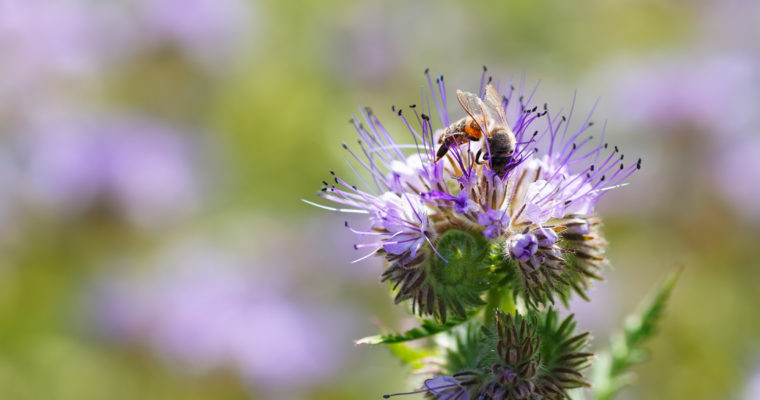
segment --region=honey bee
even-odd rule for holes
[[[505,111],[498,91],[489,83],[486,89],[485,102],[473,93],[457,90],[456,94],[459,102],[468,115],[453,123],[444,129],[439,139],[440,146],[436,154],[436,162],[445,156],[451,146],[479,140],[484,143],[476,154],[475,160],[479,165],[481,155],[495,173],[501,176],[506,172],[516,146],[516,138],[508,124]]]

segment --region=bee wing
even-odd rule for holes
[[[485,107],[489,119],[497,123],[509,126],[506,115],[506,111],[502,102],[502,98],[492,84],[488,84],[486,88]]]
[[[479,126],[482,132],[487,132],[486,106],[480,98],[473,93],[457,90],[456,95],[460,104],[468,114]]]

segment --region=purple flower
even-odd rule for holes
[[[74,80],[91,82],[94,75],[116,60],[130,45],[125,35],[126,21],[121,16],[125,14],[119,5],[103,2],[92,2],[80,0],[41,1],[37,0],[5,0],[0,7],[0,53],[4,55],[0,60],[0,68],[3,72],[0,78],[0,98],[7,97],[17,104],[22,100],[34,105],[38,94],[57,95],[51,88],[60,81]]]
[[[504,210],[489,210],[478,215],[478,224],[486,227],[483,233],[486,238],[492,239],[501,236],[506,230],[509,225],[509,217]]]
[[[139,225],[146,226],[170,222],[187,215],[197,207],[200,193],[193,163],[193,151],[189,137],[168,127],[146,120],[122,118],[92,122],[56,120],[39,123],[22,140],[23,150],[27,156],[26,174],[31,196],[39,203],[53,210],[64,212],[75,212],[93,205],[95,200],[104,200],[125,217]]]
[[[447,193],[436,191],[429,193],[423,193],[422,196],[429,200],[440,200],[453,202],[453,208],[456,213],[465,214],[472,212],[477,212],[480,208],[469,196],[466,190],[462,190],[457,196],[453,196]]]
[[[729,201],[739,213],[755,220],[760,220],[760,186],[756,183],[760,182],[760,141],[756,138],[749,138],[742,140],[737,140],[722,148],[715,158],[715,167],[711,172],[714,184],[720,189],[719,193]]]
[[[538,240],[534,234],[515,234],[510,238],[509,247],[510,254],[516,259],[522,261],[527,261],[535,254],[538,249]]]
[[[434,395],[436,400],[467,400],[467,389],[454,378],[450,376],[436,376],[436,377],[428,379],[424,383],[424,389],[411,392],[388,394],[383,396],[383,398],[390,398],[396,396],[423,393],[428,393]]]
[[[318,206],[332,210],[369,215],[370,227],[363,230],[349,228],[367,241],[355,247],[373,249],[367,256],[381,251],[392,264],[389,274],[392,282],[405,282],[401,298],[422,298],[411,294],[426,290],[424,261],[434,254],[443,259],[435,245],[451,230],[481,231],[484,239],[512,244],[509,253],[516,258],[525,277],[524,286],[533,288],[528,295],[537,301],[547,300],[541,294],[579,277],[600,278],[596,272],[601,266],[604,241],[598,231],[598,221],[594,218],[596,202],[608,191],[621,185],[640,167],[641,160],[629,162],[616,146],[610,146],[604,140],[604,129],[597,138],[586,133],[593,125],[589,114],[579,126],[569,127],[574,105],[567,112],[550,113],[547,105],[534,105],[535,88],[531,91],[487,79],[484,71],[480,86],[469,95],[487,102],[485,92],[491,90],[491,105],[501,97],[501,103],[492,107],[502,107],[515,138],[514,152],[504,166],[494,171],[488,162],[479,162],[478,157],[488,143],[471,141],[450,145],[444,157],[438,157],[442,133],[457,120],[449,114],[449,104],[456,104],[447,92],[442,75],[434,80],[427,74],[430,90],[421,100],[428,108],[411,105],[408,110],[393,109],[411,134],[410,144],[398,144],[369,108],[361,109],[361,122],[355,117],[352,122],[360,138],[358,151],[343,145],[350,157],[349,165],[355,174],[355,185],[335,176],[332,182],[324,181],[321,196],[340,207]],[[572,229],[580,220],[588,226],[588,234],[578,234]],[[575,253],[579,261],[568,265],[562,256],[568,252]],[[583,281],[572,285],[580,290],[588,284]],[[467,115],[455,105],[459,116]],[[560,249],[558,235],[565,246]]]
[[[615,88],[612,94],[613,104],[622,111],[620,115],[634,123],[647,126],[656,124],[661,131],[663,127],[672,129],[679,127],[706,127],[711,131],[727,133],[743,126],[754,117],[752,104],[757,104],[757,94],[751,89],[753,81],[756,85],[760,79],[755,61],[744,54],[733,54],[722,51],[712,51],[709,55],[687,53],[674,56],[669,53],[667,58],[655,56],[637,63],[629,63],[624,66],[613,66],[616,81],[624,84],[609,86]]]
[[[295,287],[280,277],[265,276],[269,266],[250,265],[232,250],[201,240],[188,240],[168,249],[148,265],[152,269],[140,268],[141,273],[128,272],[129,263],[103,277],[96,287],[96,321],[104,333],[115,340],[147,344],[166,361],[178,367],[190,368],[201,372],[230,366],[255,387],[278,391],[292,390],[326,378],[342,365],[341,341],[349,341],[350,329],[334,328],[350,324],[343,309],[341,315],[324,305],[298,299]],[[282,261],[278,254],[278,259],[269,261],[279,265]]]
[[[253,22],[250,2],[239,0],[137,0],[139,18],[142,23],[141,28],[147,31],[151,40],[157,41],[159,45],[171,44],[177,46],[189,56],[206,65],[212,66],[219,63],[219,59],[230,56],[233,50],[238,49],[246,37]]]

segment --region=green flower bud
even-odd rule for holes
[[[382,276],[382,281],[390,281],[397,292],[395,298],[396,304],[405,300],[411,300],[413,310],[420,315],[431,315],[445,322],[450,312],[458,318],[465,319],[469,310],[484,304],[481,296],[490,287],[491,279],[489,251],[492,245],[481,235],[458,230],[449,230],[441,236],[436,245],[437,254],[427,249],[420,252],[414,258],[389,255],[388,259],[391,263]]]

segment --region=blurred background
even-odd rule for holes
[[[613,268],[591,294],[592,303],[572,303],[583,328],[593,331],[599,349],[661,276],[680,266],[685,267],[648,363],[637,368],[638,385],[623,392],[622,399],[760,399],[760,321],[758,317],[760,207],[760,4],[751,0],[703,1],[655,0],[491,2],[306,0],[294,3],[269,0],[0,0],[0,399],[371,399],[412,388],[406,369],[383,348],[355,347],[351,341],[386,327],[399,330],[410,325],[402,307],[392,307],[377,259],[353,264],[352,235],[343,228],[344,217],[302,204],[300,198],[313,199],[329,169],[348,172],[339,143],[356,140],[347,121],[360,103],[371,107],[402,142],[407,133],[390,111],[390,106],[416,103],[424,83],[423,69],[445,74],[449,88],[476,89],[484,63],[498,80],[524,79],[529,87],[541,81],[535,98],[556,110],[568,106],[577,90],[576,116],[586,114],[600,97],[594,120],[607,122],[608,139],[645,163],[642,170],[600,203]]]

